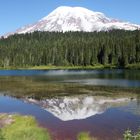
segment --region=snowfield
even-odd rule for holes
[[[140,29],[140,25],[132,24],[128,22],[124,22],[114,19],[107,17],[102,13],[89,10],[85,8],[79,7],[73,7],[61,6],[56,9],[47,16],[43,18],[34,24],[28,25],[19,29],[15,32],[10,33],[5,36],[8,36],[12,34],[19,34],[30,33],[36,31],[47,31],[51,32],[53,31],[58,32],[77,31],[91,32],[96,31],[106,31],[114,29],[134,30]]]

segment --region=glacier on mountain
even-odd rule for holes
[[[61,6],[56,9],[47,16],[43,18],[34,24],[28,25],[19,29],[15,32],[7,34],[7,36],[11,35],[12,34],[19,34],[30,33],[36,31],[46,31],[53,32],[51,31],[58,32],[77,31],[91,32],[96,31],[106,31],[114,29],[133,30],[135,30],[140,29],[140,25],[132,24],[128,22],[124,22],[114,19],[110,18],[106,16],[102,13],[100,12],[96,12],[89,10],[85,8],[79,7],[75,7]]]

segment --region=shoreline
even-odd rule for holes
[[[99,70],[112,69],[116,69],[131,70],[140,70],[140,64],[129,64],[131,65],[127,65],[126,67],[120,67],[113,65],[100,65],[90,66],[92,65],[86,66],[63,66],[47,65],[34,66],[20,67],[0,67],[0,70]]]

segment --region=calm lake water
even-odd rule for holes
[[[139,128],[140,124],[140,97],[139,93],[140,89],[140,72],[137,70],[0,70],[0,113],[17,113],[25,115],[33,115],[38,121],[41,126],[48,128],[52,135],[54,140],[76,140],[76,135],[80,132],[89,132],[92,136],[96,137],[101,140],[121,140],[123,134],[126,129],[130,128],[135,132]],[[133,90],[136,91],[136,93],[133,93]]]

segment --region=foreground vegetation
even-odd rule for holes
[[[133,134],[131,130],[127,130],[124,134],[124,140],[140,140],[140,128],[137,133]]]
[[[50,134],[49,134],[47,130],[39,127],[36,122],[34,118],[30,116],[11,115],[4,114],[0,114],[0,140],[35,140],[51,140]],[[123,140],[140,140],[140,130],[138,130],[138,132],[134,134],[133,134],[131,130],[126,130],[123,136]],[[98,139],[91,136],[90,135],[88,132],[82,132],[77,135],[77,140],[98,140]]]
[[[126,140],[140,140],[140,130],[139,128],[138,132],[133,134],[131,130],[126,130],[123,135],[123,138],[121,139]],[[81,132],[83,133],[79,133],[77,137],[77,140],[99,140],[96,138],[91,137],[89,133],[85,132]]]
[[[4,115],[0,116],[1,121],[3,117],[3,119],[4,121],[4,117],[8,121],[7,117],[8,118],[12,119],[12,122],[11,123],[6,125],[2,128],[0,130],[0,140],[20,140],[18,139],[23,140],[50,140],[50,137],[47,131],[47,130],[44,129],[39,127],[36,122],[34,118],[29,116],[28,117],[26,116],[12,115],[14,116],[12,116]]]
[[[0,38],[0,68],[25,68],[44,65],[45,66],[53,65],[54,66],[92,66],[103,65],[104,68],[107,65],[114,67],[123,68],[128,67],[133,64],[135,65],[135,68],[139,68],[140,58],[140,31],[129,31],[117,30],[113,30],[108,32],[94,32],[90,33],[84,32],[68,32],[64,33],[60,32],[37,32],[25,34],[18,35],[14,35],[7,38]]]
[[[77,139],[78,140],[98,140],[95,138],[91,137],[89,133],[85,132],[82,132],[78,134]]]

